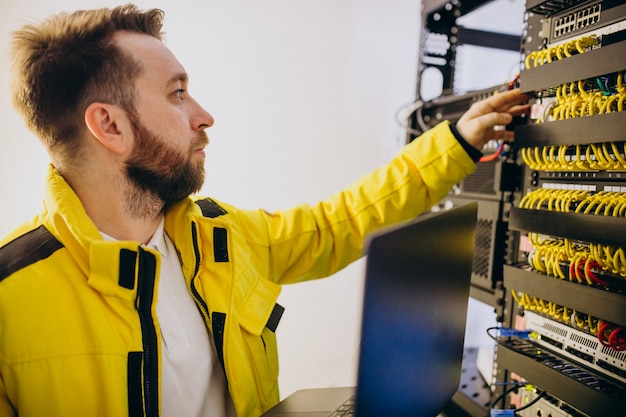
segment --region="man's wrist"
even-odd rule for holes
[[[484,156],[482,152],[474,147],[465,140],[456,127],[456,123],[450,123],[450,129],[454,136],[463,148],[474,162],[478,162],[481,157]]]

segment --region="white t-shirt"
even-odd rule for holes
[[[182,272],[182,268],[174,246],[164,230],[164,219],[160,224],[147,246],[157,250],[161,255],[161,269],[158,289],[157,314],[162,336],[161,415],[167,417],[234,417],[235,413],[227,388],[224,374],[202,316],[188,289]]]

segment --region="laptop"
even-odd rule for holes
[[[423,215],[410,222],[376,233],[368,239],[360,351],[358,366],[357,387],[338,387],[300,390],[292,394],[266,413],[264,417],[329,417],[338,409],[345,410],[356,402],[356,417],[407,416],[436,416],[446,405],[459,387],[462,365],[464,338],[471,277],[478,203],[471,203],[457,208]]]

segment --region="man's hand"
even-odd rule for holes
[[[486,99],[474,103],[462,117],[457,121],[456,128],[460,135],[470,144],[480,150],[491,139],[513,140],[513,132],[502,129],[493,129],[497,126],[503,127],[511,122],[513,117],[524,113],[528,111],[530,105],[521,105],[521,103],[528,101],[530,96],[525,94],[521,94],[519,88],[496,94]]]

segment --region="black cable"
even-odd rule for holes
[[[513,329],[504,329],[500,327],[494,326],[486,329],[486,332],[489,337],[494,340],[497,344],[504,345],[498,336],[492,334],[491,332],[495,330],[500,332],[504,331],[506,335],[505,337],[510,337],[517,332],[522,332],[526,335],[526,331],[517,331]],[[504,400],[507,395],[512,392],[516,391],[521,385],[516,385],[506,390],[493,401],[493,406],[497,406],[498,402],[502,401],[502,406],[504,406]],[[513,409],[514,413],[530,408],[532,405],[536,404],[539,400],[547,395],[547,391],[543,391],[538,394],[538,396],[529,403],[517,409]]]
[[[490,327],[486,329],[486,332],[489,337],[497,343],[500,344],[502,344],[498,337],[492,334],[491,333],[492,330],[499,330],[500,328],[501,327],[497,327],[493,326],[495,327]]]
[[[497,405],[497,404],[499,401],[504,401],[504,398],[510,393],[516,391],[521,386],[516,385],[506,390],[493,401],[493,406]],[[502,404],[502,406],[504,406],[504,402]]]
[[[531,407],[547,395],[547,391],[541,391],[537,396],[537,397],[527,404],[519,408],[511,409],[515,414],[519,412],[527,409]],[[516,393],[516,390],[521,387],[517,385],[513,387],[506,390],[493,401],[493,406],[496,406],[498,402],[503,401],[502,405],[504,408],[504,400],[507,395],[512,392]]]

